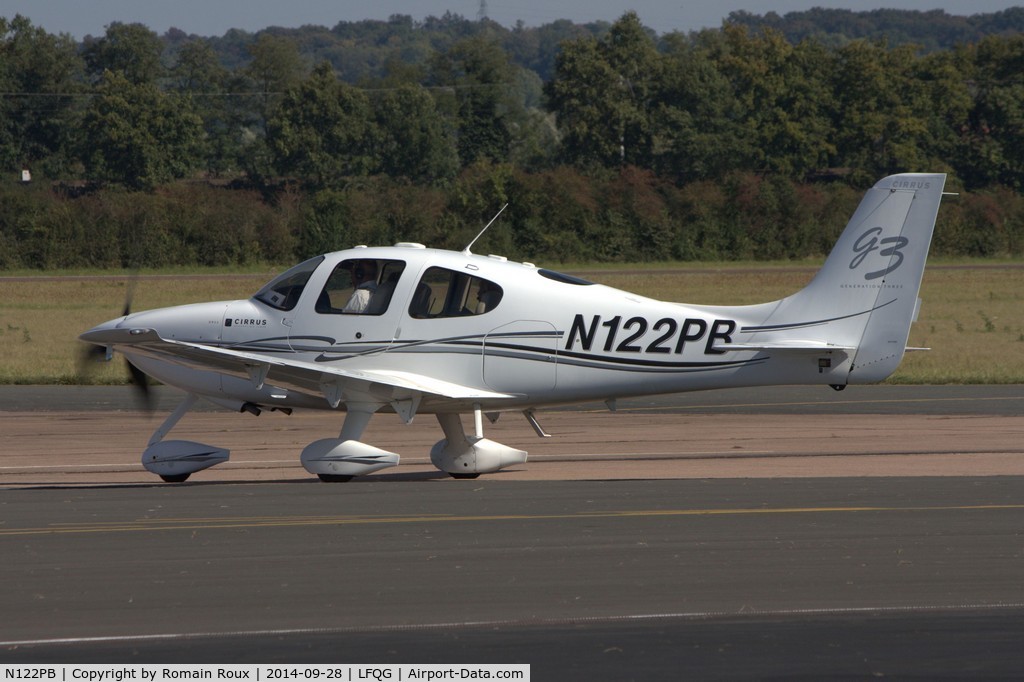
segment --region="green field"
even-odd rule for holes
[[[134,287],[133,310],[212,300],[246,298],[275,273],[272,267],[256,273],[206,271],[199,273],[145,274],[138,278],[122,273],[96,274],[86,277],[50,273],[16,278],[0,276],[0,339],[6,351],[0,370],[0,383],[78,383],[76,362],[81,346],[76,335],[96,324],[119,315],[129,287]],[[1024,264],[980,261],[952,263],[931,263],[926,271],[921,294],[923,302],[919,320],[912,329],[908,345],[932,348],[929,352],[909,353],[890,383],[1024,383],[1024,320],[1021,313],[1024,294]],[[598,282],[654,298],[689,303],[736,305],[770,301],[792,293],[808,283],[819,263],[731,263],[724,265],[700,264],[564,268]],[[89,376],[89,382],[112,383],[124,381],[123,364],[116,362]]]

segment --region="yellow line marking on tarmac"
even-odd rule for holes
[[[897,507],[871,506],[841,507],[704,509],[598,511],[558,514],[457,515],[281,517],[241,517],[198,519],[142,519],[134,521],[63,524],[37,528],[0,528],[0,536],[52,535],[181,530],[272,528],[276,527],[399,524],[440,522],[515,521],[578,520],[704,516],[726,516],[837,513],[959,511],[991,511],[1024,510],[1024,504],[976,505]]]

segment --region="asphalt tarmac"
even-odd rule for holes
[[[99,458],[133,450],[159,420],[133,414],[122,389],[101,394],[60,389],[1,389],[2,461],[18,463],[0,472],[0,663],[192,662],[530,663],[534,679],[722,679],[1015,678],[1024,667],[1024,477],[1021,472],[1024,388],[1010,387],[867,387],[838,392],[804,389],[708,393],[663,400],[622,401],[616,415],[569,412],[545,415],[562,433],[538,443],[522,472],[454,482],[413,463],[409,473],[371,476],[353,484],[324,485],[289,464],[268,471],[248,464],[226,474],[202,472],[184,485],[153,484],[133,472],[92,471],[82,478],[59,471],[60,433],[74,434],[76,449]],[[320,438],[302,421],[293,433],[262,417],[255,432],[278,432],[282,443]],[[50,471],[33,470],[16,458],[32,446]],[[250,431],[219,426],[221,438],[256,438]],[[196,415],[198,428],[211,428],[221,415]],[[755,446],[737,435],[743,430],[761,434]],[[995,458],[988,475],[976,475],[985,458]],[[49,433],[34,426],[29,417],[49,421]],[[601,472],[584,481],[571,474],[580,470]],[[883,421],[888,425],[873,435],[860,431]],[[108,423],[104,433],[80,426]],[[639,421],[644,429],[622,437]]]

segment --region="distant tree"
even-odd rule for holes
[[[829,117],[832,106],[832,60],[828,51],[816,41],[803,41],[794,47],[781,34],[768,28],[756,35],[737,25],[725,25],[721,32],[720,51],[715,57],[721,71],[731,83],[740,108],[744,138],[749,142],[747,170],[779,172],[797,177],[826,166],[835,149],[830,139],[832,122]]]
[[[970,66],[966,75],[973,91],[973,103],[966,123],[962,128],[964,147],[962,156],[963,178],[971,187],[981,187],[999,183],[1018,189],[1024,189],[1024,77],[1024,36],[1015,35],[1006,37],[992,37],[963,50]]]
[[[562,136],[562,151],[566,160],[579,165],[613,167],[628,164],[648,166],[652,162],[653,146],[651,114],[656,102],[662,65],[652,37],[642,25],[635,12],[628,12],[616,22],[602,39],[587,38],[565,43],[556,61],[555,76],[546,86],[549,108],[556,116]]]
[[[371,152],[377,133],[373,123],[368,100],[362,91],[338,81],[329,63],[321,61],[307,79],[286,93],[277,111],[268,123],[268,143],[278,173],[294,176],[317,188],[337,186],[349,177],[366,175],[377,168]]]
[[[557,56],[561,49],[560,45],[565,41],[576,40],[586,37],[600,37],[607,33],[611,25],[605,22],[582,25],[566,19],[560,19],[548,24],[530,28],[520,21],[502,42],[514,63],[535,73],[543,82],[553,78]]]
[[[242,87],[237,78],[221,65],[209,43],[201,38],[182,43],[177,53],[177,62],[170,71],[174,91],[189,96],[202,120],[205,133],[203,141],[203,156],[207,170],[216,175],[231,171],[241,166],[243,131],[252,118],[246,109],[244,99],[230,90],[234,86]]]
[[[164,71],[161,61],[163,50],[163,44],[158,35],[140,23],[127,24],[115,22],[108,26],[105,35],[98,39],[89,37],[85,40],[83,54],[88,69],[94,81],[102,81],[105,70],[122,74],[128,82],[133,84],[154,83],[163,75]]]
[[[184,177],[196,167],[198,146],[202,131],[202,119],[193,113],[187,99],[162,93],[151,83],[132,83],[124,74],[106,71],[85,114],[81,155],[88,178],[103,183],[113,183],[137,190],[148,190],[174,179]]]
[[[249,48],[252,60],[244,71],[255,84],[255,90],[259,103],[259,112],[264,123],[278,102],[282,99],[285,92],[299,83],[305,74],[306,66],[295,42],[289,38],[279,37],[264,31]]]
[[[914,77],[915,55],[912,47],[888,49],[883,44],[855,41],[839,49],[836,77],[834,83],[836,98],[832,127],[839,163],[854,170],[855,181],[868,183],[885,174],[920,169],[927,166],[927,150],[931,143],[927,120],[923,114],[928,105],[926,93],[921,82]]]
[[[513,126],[513,142],[509,157],[510,164],[527,171],[538,171],[552,167],[558,163],[559,133],[554,115],[539,108],[531,108]]]
[[[968,22],[986,36],[1010,36],[1024,32],[1024,7],[1018,6],[990,14],[978,14],[966,18]],[[955,46],[947,45],[947,48]]]
[[[742,111],[732,85],[712,55],[718,49],[709,44],[720,40],[720,33],[708,31],[694,42],[677,33],[666,40],[660,92],[652,116],[652,151],[655,169],[661,174],[685,182],[707,179],[717,179],[740,166],[751,156],[750,144],[742,124]]]
[[[433,97],[421,86],[406,85],[385,91],[374,102],[372,109],[378,132],[375,153],[381,171],[390,176],[405,178],[416,182],[431,183],[455,176],[459,161],[454,138],[437,108]]]
[[[213,36],[206,38],[209,43],[216,53],[221,64],[230,71],[239,73],[243,72],[252,59],[252,55],[250,49],[256,39],[253,33],[239,29],[230,29],[221,36]]]
[[[41,164],[53,176],[68,168],[68,150],[77,127],[78,108],[76,95],[81,91],[81,78],[84,68],[73,39],[68,35],[54,36],[33,25],[29,19],[18,15],[9,21],[0,17],[0,90],[8,94],[0,99],[0,168],[15,170],[24,165],[38,171]]]
[[[503,161],[507,159],[512,141],[510,125],[514,119],[522,114],[522,110],[510,92],[515,75],[506,53],[494,42],[482,37],[475,37],[460,41],[445,53],[436,55],[432,71],[434,84],[449,87],[454,104],[454,112],[457,122],[457,140],[460,162],[464,167],[482,159]]]
[[[428,80],[428,69],[426,64],[420,62],[414,63],[407,62],[396,56],[391,56],[384,65],[384,75],[378,80],[373,83],[382,88],[393,88],[413,85],[420,85]]]
[[[911,72],[912,81],[922,90],[919,99],[921,109],[915,114],[923,118],[927,131],[926,137],[927,143],[925,164],[928,169],[956,173],[956,168],[963,156],[970,115],[974,103],[969,78],[963,71],[966,65],[961,50],[930,53],[916,60]]]
[[[207,41],[200,39],[194,39],[183,43],[177,53],[177,60],[171,72],[175,88],[184,92],[200,93],[205,92],[218,93],[228,79],[228,72],[220,63],[215,52]]]
[[[861,11],[815,7],[805,11],[788,12],[783,17],[773,11],[761,16],[745,11],[736,11],[728,14],[727,23],[741,25],[755,31],[768,28],[781,33],[794,45],[804,40],[811,39],[833,47],[841,47],[853,41],[862,40],[873,42],[884,40],[892,45],[914,44],[930,51],[953,48],[956,44],[978,40],[982,34],[981,27],[969,17],[950,15],[941,10],[920,11],[914,10],[880,9]]]

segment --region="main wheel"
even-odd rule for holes
[[[355,476],[351,475],[326,474],[322,473],[317,475],[321,481],[330,483],[345,482],[351,481]]]
[[[480,475],[479,473],[459,473],[449,472],[449,475],[453,478],[463,480],[477,479]]]
[[[191,473],[182,473],[184,474],[164,475],[160,475],[160,477],[164,482],[171,483],[180,483],[186,481],[189,477]]]

